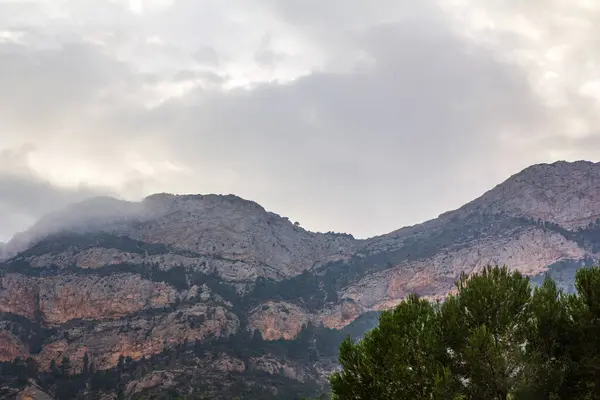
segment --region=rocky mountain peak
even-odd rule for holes
[[[292,276],[327,262],[348,258],[354,251],[357,243],[351,235],[314,233],[306,230],[286,218],[267,211],[257,203],[232,195],[178,195],[163,193],[149,196],[139,202],[130,202],[107,197],[99,197],[75,204],[45,217],[28,231],[15,236],[8,246],[12,255],[31,247],[53,234],[84,233],[103,233],[137,240],[144,243],[166,245],[176,250],[191,252],[188,257],[206,256],[225,260],[229,263],[239,262],[236,268],[242,276],[267,273],[271,277]],[[86,259],[86,263],[96,265],[99,261]]]
[[[467,204],[458,210],[443,214],[439,217],[449,217],[464,216],[474,214],[499,214],[554,223],[570,230],[585,227],[600,218],[600,164],[586,161],[568,162],[560,161],[550,164],[539,164],[529,167],[514,175],[487,192],[477,199]]]
[[[165,193],[157,193],[149,196],[142,200],[142,204],[154,212],[161,208],[179,211],[183,209],[190,211],[198,211],[204,209],[218,207],[222,209],[235,209],[239,211],[248,211],[256,213],[267,213],[263,207],[254,201],[244,199],[238,196],[231,194],[227,195],[209,194],[205,195],[199,194],[186,194],[182,195]]]

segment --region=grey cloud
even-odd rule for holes
[[[299,2],[288,0],[262,0],[260,3],[272,10],[279,16],[299,27],[313,29],[343,32],[354,29],[366,28],[393,20],[402,21],[418,19],[426,23],[433,20],[437,20],[445,25],[447,21],[443,20],[435,1],[427,0],[417,2],[408,0],[375,0],[370,2],[335,0],[324,2],[317,0],[310,0]]]
[[[35,173],[27,168],[25,159],[32,147],[26,146],[21,149],[0,151],[0,242],[9,239],[11,235],[28,227],[45,214],[59,209],[71,203],[103,194],[115,194],[104,188],[87,187],[82,185],[76,188],[61,188],[53,185],[37,177]]]
[[[66,43],[59,49],[39,50],[33,51],[23,46],[20,51],[2,51],[4,47],[0,45],[0,77],[3,89],[0,93],[0,114],[5,124],[10,123],[17,125],[42,124],[53,128],[70,124],[71,117],[87,113],[91,103],[102,104],[102,90],[107,87],[127,84],[127,79],[133,79],[125,66],[102,55],[98,48],[82,43]],[[114,80],[119,77],[122,81]]]
[[[259,47],[255,53],[254,59],[257,64],[267,67],[271,67],[284,58],[285,55],[279,54],[271,49],[272,35],[268,33],[263,36],[263,37],[260,43]]]
[[[302,210],[307,225],[323,227],[336,221],[341,230],[376,233],[375,229],[392,229],[405,221],[419,221],[450,205],[458,205],[486,189],[484,185],[457,184],[457,175],[474,165],[481,175],[497,168],[492,163],[508,163],[520,168],[512,160],[506,160],[498,147],[497,137],[504,130],[518,126],[522,133],[534,129],[543,112],[517,68],[497,62],[485,49],[468,46],[443,28],[406,22],[379,26],[364,32],[356,41],[375,61],[373,68],[347,74],[315,73],[287,85],[270,84],[260,86],[251,91],[241,90],[223,93],[195,93],[197,105],[188,109],[178,146],[173,152],[191,164],[200,148],[198,168],[231,169],[244,172],[236,187],[244,194],[270,204],[272,208]]]
[[[209,46],[203,46],[195,52],[193,54],[194,59],[203,65],[216,66],[219,64],[219,58],[218,54],[215,49]]]
[[[301,222],[306,228],[345,231],[361,236],[381,233],[431,217],[474,197],[531,162],[546,161],[553,150],[568,148],[576,155],[593,156],[588,140],[566,138],[560,131],[568,112],[591,121],[592,103],[573,95],[568,109],[552,110],[531,84],[531,71],[509,58],[505,32],[500,32],[498,44],[477,43],[465,36],[456,22],[432,1],[303,1],[265,0],[249,3],[234,1],[206,1],[176,0],[170,9],[133,17],[122,4],[103,9],[101,2],[80,2],[78,10],[70,9],[62,33],[73,33],[79,40],[63,38],[58,20],[50,27],[39,25],[36,36],[58,40],[62,45],[43,49],[32,45],[0,44],[0,88],[0,127],[0,148],[13,148],[29,140],[37,145],[34,152],[64,155],[64,163],[82,159],[95,168],[87,186],[61,189],[24,164],[0,175],[0,216],[5,232],[67,202],[107,191],[132,198],[159,191],[236,193]],[[313,70],[284,83],[254,83],[251,87],[223,89],[235,69],[252,70],[257,65],[236,64],[236,54],[248,55],[248,61],[273,72],[297,60]],[[283,43],[297,44],[306,54],[290,56],[297,48],[278,54],[273,43],[285,33]],[[102,26],[92,9],[119,16],[114,26]],[[82,38],[95,35],[105,44],[92,45]],[[165,45],[143,44],[155,34]],[[78,19],[85,22],[80,32],[75,27]],[[102,186],[100,178],[113,183]]]

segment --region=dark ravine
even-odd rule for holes
[[[576,269],[597,263],[600,251],[600,165],[587,162],[559,163],[529,167],[463,207],[425,223],[366,240],[357,240],[349,234],[310,232],[252,202],[233,196],[154,195],[137,204],[104,198],[90,200],[44,218],[37,225],[0,248],[7,256],[0,264],[0,347],[2,399],[23,390],[45,392],[51,398],[120,398],[155,397],[165,393],[193,394],[201,398],[293,399],[327,389],[327,374],[336,367],[337,345],[347,334],[356,339],[376,324],[379,311],[392,307],[413,291],[423,296],[444,297],[462,272],[470,273],[490,264],[506,264],[532,277],[534,285],[548,273],[567,290],[571,290]]]

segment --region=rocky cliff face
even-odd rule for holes
[[[489,264],[505,264],[537,279],[546,272],[561,279],[567,289],[575,269],[597,260],[600,249],[600,164],[582,162],[532,166],[461,208],[433,220],[361,242],[346,234],[312,233],[252,202],[233,196],[176,196],[159,193],[137,204],[105,198],[90,200],[49,216],[5,246],[5,253],[13,256],[0,265],[0,360],[32,359],[42,374],[68,357],[70,372],[89,378],[89,370],[106,371],[102,377],[119,376],[115,384],[127,396],[169,389],[181,393],[201,389],[223,399],[246,393],[284,398],[302,387],[309,391],[324,385],[324,375],[334,367],[337,342],[347,334],[355,336],[374,325],[375,312],[395,306],[412,291],[433,298],[447,294],[461,273],[471,273]],[[109,395],[117,389],[88,382],[80,391],[93,390]]]

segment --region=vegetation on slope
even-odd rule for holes
[[[575,279],[576,293],[565,293],[549,278],[533,289],[529,278],[505,268],[490,267],[471,277],[463,276],[457,284],[458,291],[443,303],[426,301],[413,294],[393,310],[383,312],[379,317],[379,325],[359,340],[345,339],[340,346],[339,360],[342,369],[331,376],[332,397],[337,400],[438,399],[596,399],[600,389],[600,268],[579,269]],[[254,370],[229,373],[226,386],[218,373],[210,375],[198,365],[198,360],[220,354],[226,354],[244,361],[266,353],[308,365],[322,356],[335,356],[328,349],[350,332],[327,331],[309,324],[294,341],[265,341],[258,335],[242,330],[234,336],[208,342],[186,343],[166,348],[162,353],[142,360],[121,359],[115,369],[95,372],[94,365],[86,363],[82,371],[73,371],[67,358],[43,373],[32,359],[0,364],[3,387],[24,387],[30,378],[59,399],[92,398],[111,391],[124,399],[126,385],[152,371],[179,371],[170,388],[140,393],[141,398],[210,398],[223,395],[243,399],[299,399],[320,389],[313,382],[301,383],[295,380]],[[318,349],[319,338],[324,347]]]
[[[107,371],[70,371],[66,376],[52,371],[64,368],[55,366],[45,373],[32,359],[0,364],[0,384],[20,388],[31,378],[59,399],[70,399],[122,388],[148,371],[175,369],[180,372],[181,385],[171,388],[171,394],[211,390],[242,398],[271,398],[294,399],[320,390],[312,381],[305,383],[275,375],[269,376],[253,371],[230,375],[233,386],[219,388],[219,377],[207,378],[202,366],[192,365],[189,360],[208,354],[226,354],[244,361],[267,354],[311,367],[315,361],[337,358],[339,345],[346,336],[352,337],[342,343],[340,353],[341,372],[332,377],[333,396],[338,399],[438,398],[443,399],[523,399],[596,398],[594,392],[600,385],[586,368],[596,371],[600,362],[598,337],[600,312],[594,314],[593,307],[600,308],[600,280],[596,269],[581,270],[572,278],[581,263],[566,261],[550,267],[550,275],[561,281],[530,279],[500,268],[491,268],[470,279],[460,280],[458,294],[442,304],[433,303],[411,296],[395,310],[383,313],[376,328],[359,341],[353,342],[372,324],[373,315],[364,316],[341,332],[308,324],[294,340],[265,341],[244,329],[248,311],[266,300],[280,300],[297,304],[310,311],[320,310],[329,303],[338,302],[337,290],[368,271],[386,268],[402,260],[425,257],[450,243],[454,230],[449,228],[427,238],[429,246],[409,237],[398,251],[358,256],[348,261],[342,261],[281,281],[259,278],[249,292],[241,293],[217,276],[178,266],[165,270],[154,264],[118,264],[96,269],[46,267],[34,268],[22,257],[0,265],[0,275],[13,272],[36,276],[65,274],[105,276],[122,273],[134,273],[152,281],[165,282],[180,290],[205,285],[228,302],[243,324],[240,333],[231,337],[186,344],[178,350],[168,347],[162,353],[145,360],[127,361],[127,372],[120,367]],[[2,315],[5,328],[28,345],[31,354],[39,353],[46,338],[61,334],[60,329],[44,327],[16,316]],[[126,238],[107,235],[83,235],[76,244],[82,248],[99,246],[146,254],[172,253],[172,248],[149,245]],[[600,231],[598,224],[569,233],[552,224],[522,220],[520,226],[534,224],[558,232],[588,248],[595,242]],[[139,311],[144,313],[163,312],[183,306],[179,303],[166,308]],[[483,221],[472,221],[471,235],[481,234],[477,227]],[[562,293],[564,285],[577,287],[576,294]],[[59,247],[64,250],[74,238],[66,237]],[[515,222],[498,218],[496,224]],[[45,253],[49,248],[39,248],[32,252]],[[181,302],[197,302],[196,297]]]
[[[174,378],[167,392],[162,386],[140,393],[141,398],[168,399],[186,395],[192,399],[285,399],[297,399],[323,391],[323,386],[314,380],[314,364],[321,361],[335,360],[338,355],[338,347],[345,337],[359,338],[366,329],[374,325],[375,312],[362,316],[343,330],[336,330],[310,324],[306,325],[294,340],[263,340],[258,330],[252,333],[243,327],[234,336],[189,342],[172,345],[167,344],[161,353],[138,360],[123,356],[116,367],[108,370],[97,370],[92,359],[87,359],[82,369],[73,367],[69,359],[65,358],[60,362],[40,366],[33,358],[24,359],[18,358],[11,362],[0,362],[0,389],[0,398],[22,389],[32,381],[59,400],[66,400],[82,398],[98,398],[107,393],[113,393],[119,398],[130,398],[126,389],[129,384],[154,372],[165,372]],[[271,374],[261,370],[248,368],[242,372],[238,371],[224,372],[211,369],[211,361],[223,356],[242,361],[248,366],[252,364],[252,359],[266,356],[285,361],[304,369],[313,375],[302,382],[279,373]],[[14,321],[16,330],[25,327],[19,317],[4,315]],[[34,332],[35,325],[30,329],[44,340],[43,332]],[[47,331],[48,336],[57,333],[53,331]],[[90,320],[83,324],[94,324]],[[36,336],[36,344],[41,339]]]

